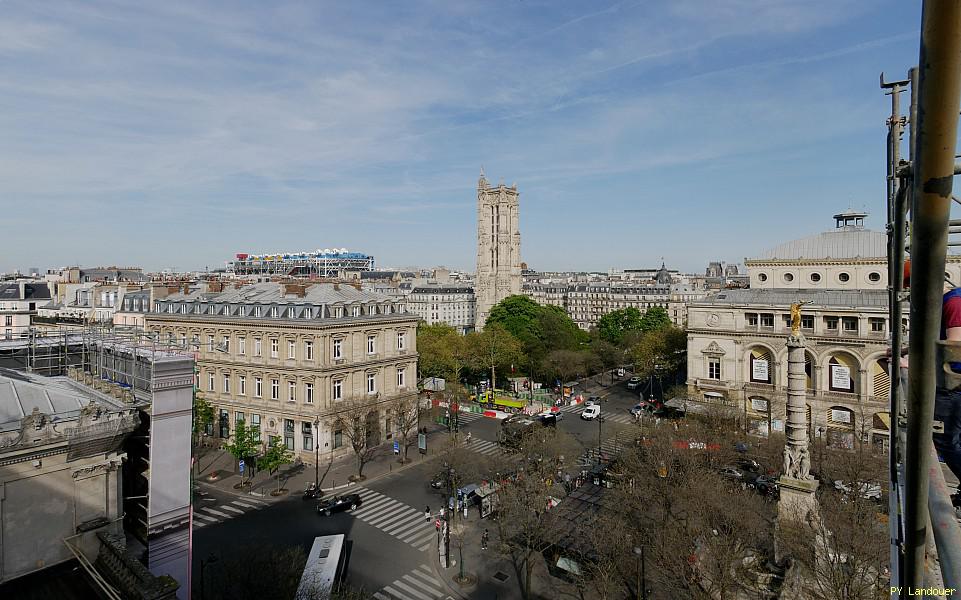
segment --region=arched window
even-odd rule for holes
[[[773,363],[771,352],[764,347],[752,348],[750,354],[750,371],[749,376],[751,382],[763,383],[768,384],[772,383]]]
[[[852,393],[856,391],[856,383],[857,367],[853,360],[847,356],[839,354],[831,357],[829,361],[828,386],[831,391]]]

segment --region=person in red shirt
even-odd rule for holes
[[[944,432],[933,434],[934,444],[941,458],[956,477],[961,481],[961,388],[949,389],[944,387],[940,377],[935,399],[934,420],[943,422]],[[941,329],[940,340],[961,341],[961,289],[946,284],[942,302]],[[909,287],[911,263],[908,259],[904,266],[904,285]],[[953,505],[961,508],[961,491],[952,496]],[[961,373],[961,363],[952,362],[950,366],[953,372]],[[908,366],[907,360],[902,358],[901,367]]]

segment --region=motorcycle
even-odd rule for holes
[[[317,487],[315,483],[311,482],[306,487],[303,493],[303,500],[315,499],[319,498],[325,494],[321,489]]]

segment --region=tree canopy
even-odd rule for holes
[[[615,310],[602,316],[598,322],[597,328],[599,334],[602,339],[619,346],[623,340],[625,333],[642,329],[643,317],[639,310],[634,307],[627,307],[627,308]]]

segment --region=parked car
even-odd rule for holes
[[[322,501],[317,504],[317,512],[329,516],[335,512],[340,512],[348,510],[354,510],[362,504],[362,499],[359,494],[354,493],[331,497]]]
[[[592,405],[585,408],[581,414],[581,418],[587,420],[593,420],[597,418],[600,414],[600,405]]]
[[[586,405],[599,404],[601,404],[600,403],[602,399],[600,396],[590,396],[586,401]]]
[[[753,481],[753,486],[760,494],[768,496],[775,496],[778,492],[778,486],[776,477],[764,475],[760,475]]]
[[[641,378],[636,376],[629,379],[627,383],[627,389],[631,390],[639,388],[641,384]]]
[[[856,487],[861,498],[881,501],[882,496],[881,485],[868,482],[857,482]],[[840,480],[835,480],[834,485],[836,490],[847,496],[853,493],[853,489],[851,484]]]
[[[725,466],[720,469],[719,473],[722,477],[730,479],[737,481],[741,481],[743,478],[743,474],[735,468],[731,466]]]
[[[638,417],[644,414],[651,414],[655,412],[655,407],[645,402],[640,402],[642,403],[637,404],[630,409],[631,416]]]
[[[662,406],[652,413],[654,417],[661,419],[679,419],[684,418],[686,414],[684,410],[675,407],[667,406]]]
[[[737,461],[737,465],[740,469],[751,472],[756,473],[760,473],[762,469],[761,465],[753,459],[747,458],[742,458]]]

